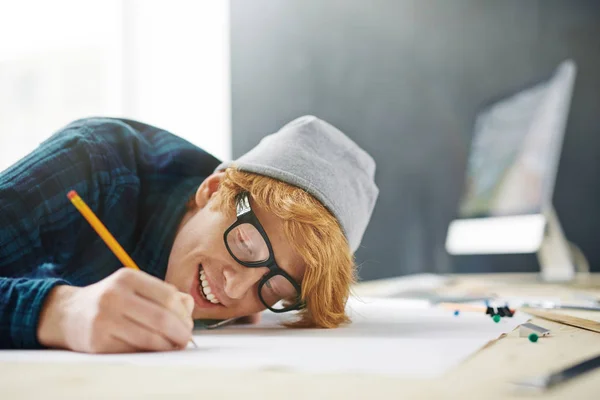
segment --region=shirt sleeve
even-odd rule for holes
[[[19,162],[0,174],[0,348],[37,348],[42,347],[37,338],[37,328],[39,316],[47,296],[54,287],[61,284],[70,284],[66,268],[74,252],[81,248],[78,237],[85,222],[70,203],[66,195],[68,191],[74,189],[85,198],[91,208],[100,215],[107,205],[105,200],[114,188],[113,167],[119,169],[93,141],[87,140],[80,127],[75,126],[60,131]]]
[[[19,348],[30,349],[42,347],[37,338],[37,328],[41,309],[48,294],[55,286],[69,283],[63,280],[55,278],[39,279],[15,278],[0,278],[0,348]]]

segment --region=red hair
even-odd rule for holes
[[[300,311],[300,319],[287,325],[297,327],[310,327],[333,328],[349,321],[344,309],[352,286],[356,279],[354,258],[347,241],[337,220],[318,200],[302,189],[271,178],[238,170],[233,167],[226,170],[218,191],[216,207],[223,212],[233,212],[237,195],[242,192],[249,192],[254,202],[283,221],[284,233],[290,244],[303,260],[305,265],[305,273],[301,283],[302,291],[301,295],[306,304],[305,308]]]

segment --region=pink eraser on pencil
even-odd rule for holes
[[[78,196],[77,192],[74,190],[70,190],[72,191],[68,192],[67,197],[72,200],[74,197]]]

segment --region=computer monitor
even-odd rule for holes
[[[576,67],[574,61],[566,60],[559,65],[550,78],[505,97],[486,106],[477,115],[474,127],[474,133],[468,161],[465,186],[459,208],[458,218],[450,223],[446,241],[446,249],[451,254],[499,254],[538,253],[543,278],[552,281],[570,280],[574,275],[575,270],[569,248],[552,205],[552,198],[557,170],[576,74]]]

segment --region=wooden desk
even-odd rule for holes
[[[491,343],[459,366],[436,380],[410,380],[398,378],[367,375],[323,375],[274,371],[234,371],[212,370],[189,367],[142,367],[126,365],[21,364],[0,362],[0,399],[35,398],[39,399],[58,398],[174,398],[183,397],[209,399],[227,398],[252,399],[332,398],[353,399],[415,398],[462,398],[473,399],[534,398],[540,395],[513,392],[512,382],[524,377],[552,371],[600,353],[600,334],[540,319],[532,321],[550,329],[554,336],[532,343],[520,337],[515,331]],[[449,292],[470,288],[475,291],[483,287],[492,288],[499,294],[512,293],[559,296],[567,296],[575,291],[600,296],[600,274],[569,285],[541,285],[531,275],[470,275],[453,278],[448,287]],[[544,399],[600,399],[600,369],[544,393]],[[365,293],[374,290],[386,282],[370,282],[358,286],[357,291]],[[599,319],[599,314],[592,317]]]

